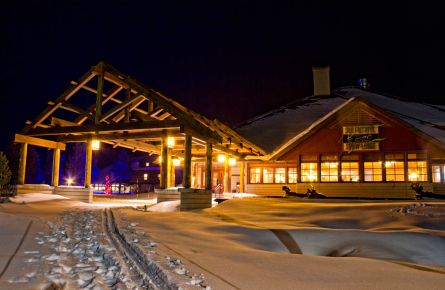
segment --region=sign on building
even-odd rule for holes
[[[355,151],[379,151],[379,143],[382,139],[379,138],[379,125],[369,125],[365,126],[343,126],[343,150],[348,152]]]

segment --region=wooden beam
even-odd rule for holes
[[[75,113],[82,115],[86,113],[87,112],[83,109],[67,102],[62,102],[62,105],[59,107],[62,109]]]
[[[97,86],[96,102],[95,117],[95,123],[97,126],[100,122],[102,117],[102,101],[104,86],[104,66],[103,62],[101,62],[97,65],[97,69],[99,70]]]
[[[185,136],[177,130],[163,130],[161,131],[156,131],[138,132],[132,133],[124,132],[120,133],[98,134],[87,134],[75,135],[61,136],[57,138],[58,141],[63,142],[80,142],[89,140],[94,138],[102,141],[107,140],[132,140],[136,139],[140,140],[147,139],[155,140],[159,140],[165,136],[169,136],[179,138]]]
[[[130,111],[128,112],[132,112],[134,111],[139,115],[147,116],[139,111],[136,111],[135,111],[140,104],[146,100],[143,98],[139,99],[141,100],[134,100],[132,105],[125,107]],[[115,122],[118,122],[123,119],[126,113],[126,110],[123,110],[117,114],[112,120]],[[146,119],[142,119],[141,117],[141,120],[145,121],[149,120],[153,120],[152,118]]]
[[[122,86],[116,86],[110,90],[106,93],[103,93],[102,105],[106,104],[107,102],[120,92],[123,88]],[[95,111],[96,105],[97,104],[93,104],[86,110],[85,114],[82,115],[76,118],[74,122],[78,124],[81,124],[90,117],[91,114]],[[97,94],[97,90],[91,89],[92,90]],[[85,89],[86,87],[87,86],[82,87]]]
[[[19,134],[15,134],[15,137],[14,142],[17,143],[24,143],[36,146],[38,146],[52,149],[56,149],[65,150],[66,146],[64,143],[47,140],[39,138],[32,137]]]
[[[168,151],[167,136],[162,139],[161,159],[160,170],[160,188],[162,189],[166,189],[168,184],[167,182],[168,166]]]
[[[105,77],[113,82],[128,86],[132,88],[137,92],[142,95],[148,100],[154,101],[159,107],[163,108],[171,114],[180,120],[183,125],[188,127],[197,133],[200,133],[204,137],[206,141],[213,141],[214,143],[218,143],[222,142],[222,138],[217,133],[202,125],[183,110],[184,107],[180,108],[170,99],[164,96],[158,92],[148,87],[129,77],[127,77],[112,67],[106,64]]]
[[[206,153],[205,172],[205,189],[208,190],[212,190],[212,144],[210,143],[206,143]]]
[[[143,99],[143,97],[139,95],[134,95],[134,96],[128,99],[114,107],[105,113],[100,119],[101,122],[105,121],[107,119],[119,111],[124,109],[125,107],[129,106],[132,102],[141,98]]]
[[[154,130],[174,128],[180,128],[180,123],[176,120],[165,120],[163,121],[158,121],[136,122],[132,123],[105,124],[92,125],[74,126],[61,127],[45,128],[36,128],[29,131],[27,135],[32,136],[57,135],[71,134],[78,133],[96,133],[107,132],[126,131],[149,130]]]
[[[184,148],[185,152],[184,166],[183,175],[183,184],[184,188],[190,188],[191,186],[191,169],[192,149],[192,136],[190,135],[186,135],[185,140]]]
[[[124,122],[127,123],[131,122],[130,121],[130,108],[128,105],[125,109],[124,115],[125,113],[125,118]],[[129,101],[131,98],[131,90],[129,89],[127,89],[126,94],[126,101]]]
[[[37,116],[32,125],[29,126],[21,132],[25,132],[32,128],[36,128],[40,124],[56,110],[62,105],[62,102],[65,102],[72,96],[84,85],[90,81],[95,75],[93,67],[85,74],[80,78],[77,85],[73,85],[54,101],[54,105],[48,107],[42,112]]]
[[[53,117],[51,117],[51,125],[54,126],[64,127],[69,126],[76,126],[78,125],[74,122],[59,118]]]
[[[21,144],[20,145],[20,154],[19,159],[18,174],[18,178],[17,183],[20,185],[26,184],[25,183],[26,163],[27,155],[27,149],[28,145],[27,143],[23,143]]]

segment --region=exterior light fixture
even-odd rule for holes
[[[225,154],[218,154],[217,158],[218,162],[222,163],[225,162],[226,158]]]
[[[146,173],[143,174],[143,179],[146,180],[148,180],[148,174]]]
[[[99,150],[100,148],[100,141],[98,140],[92,140],[92,150]]]
[[[180,160],[175,158],[176,159],[172,159],[173,166],[177,167],[180,166]]]
[[[146,162],[145,165],[147,167],[149,167],[150,163],[149,165],[149,162]]]
[[[167,137],[167,147],[170,148],[174,148],[175,144],[175,138],[173,137]]]
[[[385,163],[385,167],[390,167],[395,163],[392,161],[386,161]]]
[[[229,158],[228,162],[230,166],[232,166],[236,165],[236,159],[234,158]]]
[[[74,179],[70,177],[69,177],[67,178],[66,179],[67,185],[70,186],[74,183]]]

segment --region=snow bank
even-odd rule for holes
[[[11,202],[16,203],[27,203],[40,202],[45,201],[52,200],[69,199],[65,197],[60,195],[54,194],[33,193],[28,193],[26,194],[20,194],[10,198]]]
[[[303,254],[308,255],[343,257],[361,257],[400,260],[422,264],[439,265],[445,266],[445,241],[442,237],[431,234],[400,231],[388,232],[379,232],[352,230],[310,229],[303,229],[299,230],[288,230],[288,231],[300,247]]]

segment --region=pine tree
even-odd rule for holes
[[[7,158],[1,150],[0,152],[0,189],[4,188],[9,182],[11,178],[11,171],[9,167],[9,162]]]

